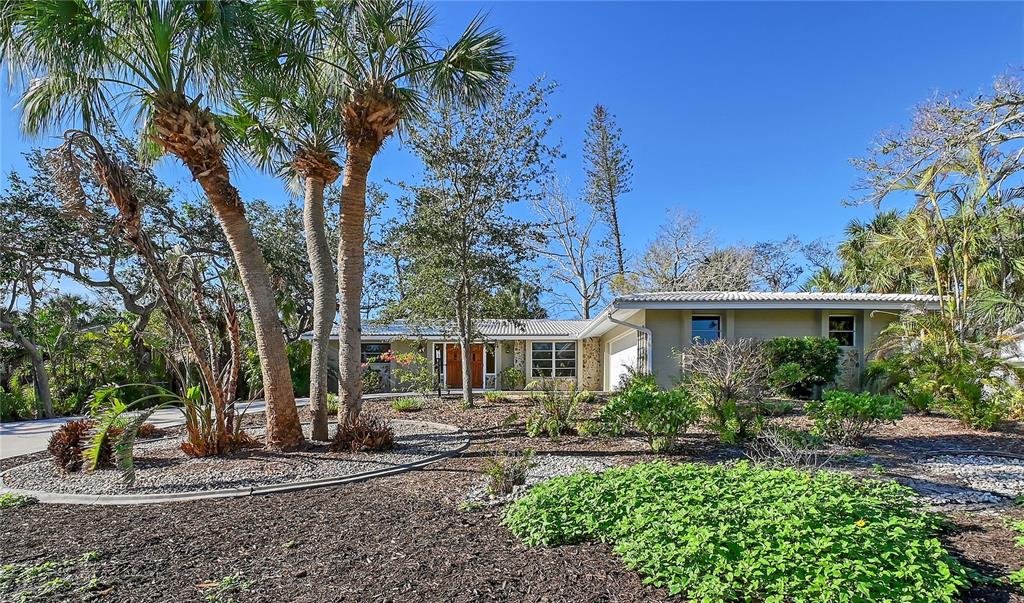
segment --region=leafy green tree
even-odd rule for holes
[[[170,153],[182,161],[205,192],[229,243],[249,304],[262,365],[267,407],[267,446],[287,449],[302,445],[304,440],[299,422],[273,288],[239,194],[229,178],[228,156],[233,150],[230,130],[216,112],[230,95],[240,73],[263,69],[267,63],[253,60],[251,49],[273,44],[276,31],[254,4],[239,2],[165,2],[157,0],[130,2],[34,2],[26,0],[4,3],[0,33],[5,62],[12,73],[33,78],[21,98],[23,130],[34,135],[74,120],[89,130],[100,118],[111,118],[112,109],[119,106],[139,119],[149,153]]]
[[[472,404],[470,344],[480,337],[475,322],[504,297],[509,289],[519,287],[522,264],[532,257],[532,245],[538,242],[533,227],[509,216],[506,208],[514,200],[528,201],[539,196],[539,181],[548,171],[555,152],[545,141],[552,121],[546,112],[546,98],[552,87],[538,82],[521,91],[507,85],[486,109],[475,110],[442,102],[436,103],[429,115],[410,129],[409,143],[425,164],[426,174],[423,184],[407,186],[413,196],[407,200],[409,220],[400,230],[399,244],[409,258],[405,274],[407,293],[393,312],[409,317],[413,322],[450,324],[461,347],[463,396],[465,404]]]
[[[338,411],[353,420],[361,411],[360,319],[365,263],[365,224],[367,180],[371,165],[383,144],[396,130],[424,115],[432,98],[481,106],[491,95],[502,75],[510,71],[512,60],[505,50],[503,36],[485,28],[482,17],[473,19],[462,34],[447,48],[438,47],[429,37],[435,18],[428,6],[412,0],[366,0],[340,10],[335,27],[331,27],[320,59],[336,73],[335,80],[344,84],[339,108],[346,135],[346,159],[342,179],[342,202],[338,264],[340,299],[340,342],[339,375],[342,403]]]

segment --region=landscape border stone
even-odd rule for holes
[[[456,426],[450,424],[411,420],[401,420],[405,423],[444,429],[460,437],[460,444],[455,448],[437,453],[412,462],[376,470],[319,479],[298,481],[243,488],[227,488],[214,490],[156,494],[120,495],[70,494],[7,487],[3,477],[9,472],[27,465],[49,462],[48,460],[36,461],[15,466],[0,474],[0,494],[13,494],[33,497],[41,503],[56,504],[101,505],[128,505],[151,504],[240,497],[296,491],[362,481],[396,474],[420,468],[435,462],[460,455],[472,443],[469,434]]]

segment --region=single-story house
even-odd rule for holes
[[[914,307],[938,308],[938,296],[914,294],[769,292],[659,292],[619,296],[591,320],[526,319],[522,320],[483,320],[478,324],[482,341],[471,347],[471,376],[473,389],[490,390],[504,387],[499,378],[506,366],[522,370],[527,381],[550,378],[575,381],[580,389],[611,391],[631,366],[652,372],[662,387],[671,387],[681,374],[676,353],[699,340],[816,336],[839,340],[842,352],[838,382],[856,387],[866,358],[880,332],[900,314]],[[443,385],[453,389],[462,388],[461,354],[452,331],[442,326],[423,328],[400,322],[387,324],[363,323],[361,357],[389,383],[395,363],[378,361],[382,353],[416,351],[428,358]]]

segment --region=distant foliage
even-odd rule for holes
[[[614,434],[621,434],[631,429],[644,434],[650,449],[655,452],[665,452],[675,448],[678,436],[686,431],[689,426],[700,418],[701,408],[686,390],[678,389],[663,391],[658,388],[652,375],[637,377],[623,389],[614,395],[598,415],[598,421],[608,431]]]
[[[862,481],[845,474],[825,471],[810,473],[789,469],[770,469],[743,462],[734,465],[674,464],[659,462],[555,478],[536,486],[508,508],[503,521],[513,533],[529,545],[557,545],[591,541],[610,542],[627,567],[642,573],[645,581],[685,600],[706,603],[729,601],[900,601],[908,603],[952,603],[968,582],[967,572],[943,547],[937,537],[941,524],[939,517],[918,512],[911,490],[894,482]]]
[[[786,337],[780,337],[769,340],[766,345],[767,352],[773,371],[773,376],[783,392],[793,397],[804,398],[812,397],[824,386],[833,381],[838,371],[840,351],[838,342],[829,338],[813,337],[794,338]]]
[[[895,397],[873,394],[869,392],[854,393],[843,391],[829,391],[824,394],[822,401],[809,402],[804,409],[815,424],[815,431],[829,441],[845,445],[853,445],[859,443],[868,432],[881,423],[897,421],[903,417],[903,402]]]

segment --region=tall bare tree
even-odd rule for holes
[[[616,273],[610,257],[601,251],[597,237],[598,213],[587,210],[580,204],[566,195],[563,188],[557,180],[553,179],[545,183],[543,194],[534,204],[535,211],[541,219],[541,226],[546,237],[547,244],[540,252],[549,259],[552,270],[547,275],[567,287],[572,292],[568,294],[556,289],[554,294],[572,307],[581,319],[589,319],[594,308],[598,306],[604,297],[608,283]]]
[[[656,238],[650,242],[636,269],[639,287],[647,291],[679,291],[691,288],[694,274],[713,250],[713,236],[701,228],[697,217],[678,208],[669,211],[666,222],[659,228]]]
[[[803,268],[796,260],[797,255],[801,248],[801,243],[795,235],[791,235],[785,239],[776,241],[765,241],[757,243],[752,247],[753,257],[752,271],[763,287],[770,291],[777,292],[786,290],[797,282],[803,272]]]

